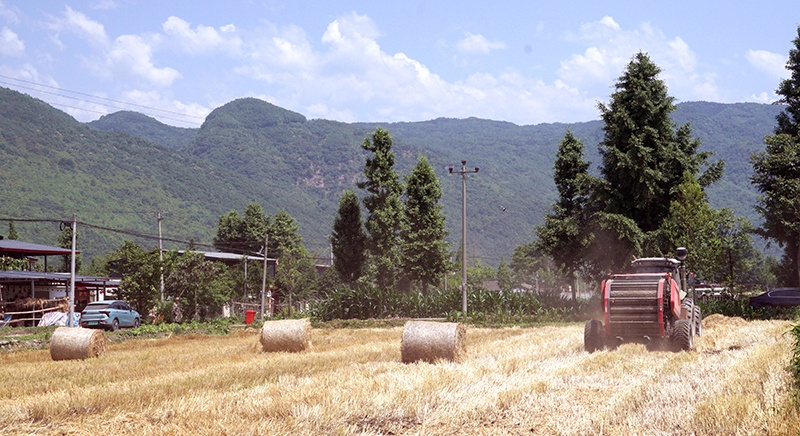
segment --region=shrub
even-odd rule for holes
[[[402,293],[366,285],[362,285],[351,288],[343,286],[333,289],[323,299],[313,302],[310,307],[310,315],[318,321],[328,321],[338,319],[367,319],[401,317],[412,318],[447,318],[453,320],[463,319],[461,293],[457,290],[446,290],[436,289],[426,293],[416,292]],[[576,321],[584,319],[589,303],[582,300],[574,303],[570,300],[544,296],[533,293],[498,292],[478,289],[468,292],[467,298],[469,320],[477,323],[490,324],[512,324],[557,321]],[[547,300],[547,305],[540,302],[542,298]]]

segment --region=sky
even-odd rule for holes
[[[237,98],[255,97],[312,118],[351,122],[394,122],[476,117],[525,125],[556,122],[571,123],[599,119],[598,103],[607,103],[621,74],[636,52],[645,52],[662,70],[660,76],[677,102],[692,101],[772,103],[777,99],[775,91],[781,79],[790,77],[785,65],[800,24],[800,5],[797,0],[657,1],[477,1],[459,0],[220,1],[98,0],[52,1],[0,0],[0,85],[39,98],[85,123],[120,110],[138,111],[175,127],[199,127],[211,111]]]

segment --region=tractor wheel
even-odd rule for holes
[[[593,319],[586,322],[584,332],[584,347],[587,352],[591,353],[602,349],[604,346],[602,334],[602,323],[598,320]]]
[[[681,319],[675,321],[672,333],[671,340],[674,351],[688,351],[692,349],[693,345],[692,328],[691,321]]]
[[[702,315],[701,308],[698,306],[694,306],[695,328],[695,334],[698,336],[702,336]]]
[[[693,337],[696,333],[696,324],[691,324],[691,318],[696,309],[697,306],[694,305],[693,300],[689,299],[685,299],[681,304],[682,311],[684,311],[688,314],[688,318],[690,323],[691,334]]]

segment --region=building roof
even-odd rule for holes
[[[0,256],[4,256],[16,258],[24,258],[30,256],[65,255],[71,255],[71,249],[43,245],[15,240],[5,239],[0,239]],[[76,253],[80,253],[80,251],[76,251]]]
[[[211,260],[215,260],[224,262],[241,261],[246,258],[249,260],[263,261],[265,257],[258,255],[247,255],[234,253],[202,251],[191,251],[191,253],[196,253],[203,254],[206,259]],[[267,258],[268,263],[275,263],[275,259],[271,258]],[[178,250],[178,254],[184,254],[185,250]]]
[[[67,284],[71,281],[70,273],[56,272],[19,271],[13,270],[11,271],[0,271],[0,283],[24,283],[33,281],[40,282],[46,282],[62,284]],[[120,280],[106,277],[88,276],[76,275],[75,280],[76,286],[95,288],[119,286]]]

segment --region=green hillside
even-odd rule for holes
[[[442,119],[409,123],[347,123],[307,119],[302,115],[253,98],[237,99],[211,112],[200,129],[178,129],[139,114],[124,111],[84,125],[42,102],[10,90],[0,89],[0,157],[3,163],[0,216],[69,218],[74,211],[85,222],[155,234],[155,211],[168,212],[164,221],[165,237],[209,243],[215,231],[217,218],[229,210],[242,210],[249,201],[258,201],[271,214],[284,209],[297,220],[309,250],[327,255],[327,239],[343,189],[356,189],[367,156],[359,144],[380,125],[389,131],[395,142],[398,173],[408,175],[418,155],[425,154],[440,176],[444,194],[442,199],[454,248],[460,239],[461,176],[449,174],[446,168],[467,160],[468,167],[479,166],[481,171],[467,178],[467,198],[469,254],[493,265],[510,255],[515,246],[532,241],[535,228],[556,198],[552,169],[557,148],[567,128],[583,141],[595,172],[599,159],[597,146],[603,135],[600,121],[569,124],[520,125],[480,119]],[[705,149],[726,161],[726,177],[709,191],[712,205],[729,207],[753,220],[756,194],[750,183],[749,155],[763,148],[763,136],[771,133],[780,105],[695,103],[681,103],[673,116],[677,123],[690,122]],[[86,253],[94,254],[114,249],[124,236],[89,229],[81,234]],[[54,245],[59,230],[50,227],[16,224],[24,239]]]
[[[157,234],[156,211],[167,212],[163,227],[168,236],[209,242],[218,216],[227,211],[230,204],[245,204],[249,194],[241,187],[242,183],[226,171],[207,162],[125,134],[97,131],[40,101],[16,92],[0,88],[0,199],[0,216],[28,219],[71,219],[73,212],[80,221],[110,228],[123,229],[149,235]],[[116,248],[128,236],[102,230],[79,227],[79,248],[90,257]],[[21,239],[55,246],[60,232],[58,223],[38,224],[19,222],[14,224]],[[7,226],[4,222],[0,234],[6,234]],[[155,245],[153,241],[146,242],[150,247]]]
[[[137,112],[127,111],[122,111],[102,116],[97,120],[87,123],[91,127],[103,131],[126,133],[172,149],[180,148],[192,140],[197,135],[197,129],[175,127],[164,124],[153,118]]]

